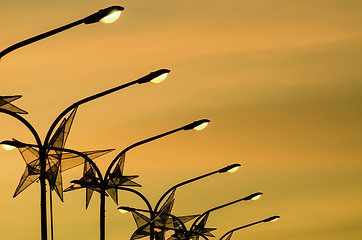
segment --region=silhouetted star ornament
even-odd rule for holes
[[[15,113],[22,114],[27,114],[27,112],[17,107],[10,103],[11,102],[20,98],[21,98],[21,95],[17,95],[13,96],[0,96],[0,108],[8,110]]]
[[[178,217],[178,219],[174,219],[172,222],[173,227],[169,226],[167,227],[175,231],[175,233],[171,235],[168,239],[169,240],[186,240],[186,233],[181,224],[179,221],[180,221],[184,224],[199,216],[200,215],[189,215],[191,216],[186,216]],[[173,219],[172,217],[171,219]]]
[[[107,184],[107,192],[118,206],[118,193],[117,186],[122,186],[141,187],[141,185],[131,180],[138,177],[138,175],[125,176],[123,175],[124,169],[125,158],[125,154],[123,154],[118,161],[115,167],[114,168],[112,173],[110,173],[109,178]]]
[[[56,150],[46,149],[46,179],[48,179],[51,190],[54,190],[63,202],[63,189],[61,172],[68,170],[84,163],[85,159],[76,154],[70,153],[64,153],[60,150]],[[13,197],[17,197],[16,196],[40,177],[40,157],[39,152],[36,148],[28,146],[20,147],[18,149],[27,165],[25,170],[15,192]],[[65,144],[77,109],[74,109],[68,118],[64,118],[64,119],[51,139],[49,143],[49,147],[63,148]],[[103,150],[82,152],[91,159],[94,159],[114,150]]]
[[[83,176],[81,179],[72,181],[73,185],[72,185],[63,191],[65,192],[75,190],[82,188],[86,188],[86,208],[88,208],[89,203],[94,191],[101,192],[100,183],[97,177],[96,176],[96,172],[89,162],[84,162],[84,165]]]
[[[118,203],[118,191],[117,187],[122,186],[127,186],[140,187],[142,186],[131,180],[139,176],[136,175],[128,176],[124,176],[123,174],[125,158],[125,153],[120,158],[116,164],[114,169],[112,173],[110,173],[109,178],[107,182],[106,191],[107,192],[106,196],[110,196],[117,205]],[[86,188],[86,207],[87,209],[91,198],[94,191],[101,192],[101,188],[99,179],[97,179],[95,170],[87,161],[84,166],[83,177],[77,180],[72,181],[73,185],[72,185],[63,191],[70,191],[79,189]]]
[[[174,198],[175,192],[175,188],[162,206],[160,210],[153,221],[148,217],[142,214],[132,210],[132,214],[138,228],[131,236],[131,240],[139,239],[151,235],[150,225],[154,222],[154,232],[156,240],[164,240],[166,231],[171,230],[179,231],[181,229],[180,224],[178,221],[179,220],[185,223],[193,219],[199,215],[185,216],[179,217],[178,220],[173,218],[171,215],[171,211],[175,200]]]
[[[196,226],[195,224],[195,229],[191,232],[192,240],[199,240],[200,236],[200,235],[212,237],[216,237],[210,232],[216,230],[216,228],[205,228],[206,223],[209,215],[209,213],[207,213],[201,220]]]

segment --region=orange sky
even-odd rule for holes
[[[232,239],[266,239],[321,240],[358,239],[362,237],[361,199],[362,113],[362,69],[360,65],[362,53],[362,1],[340,0],[288,1],[284,0],[256,1],[233,0],[217,1],[150,1],[146,0],[130,1],[19,1],[1,0],[0,5],[0,50],[17,42],[79,19],[108,6],[121,4],[126,10],[115,24],[83,25],[17,50],[5,56],[0,62],[1,95],[24,95],[13,104],[30,112],[25,117],[37,130],[43,139],[51,123],[63,109],[82,98],[136,79],[160,68],[169,68],[171,73],[166,81],[159,85],[147,84],[132,87],[87,104],[79,108],[66,146],[80,151],[113,148],[118,150],[99,159],[99,165],[103,172],[117,152],[135,142],[203,118],[210,118],[211,124],[202,132],[181,132],[137,148],[127,154],[125,173],[141,175],[136,181],[144,186],[140,190],[154,205],[165,190],[179,182],[212,171],[237,161],[244,166],[236,174],[215,176],[181,188],[177,191],[173,214],[178,215],[195,214],[258,191],[265,192],[260,201],[237,204],[211,214],[207,226],[219,228],[214,232],[217,240],[230,229],[274,215],[283,217],[277,224],[264,224],[236,232]],[[0,151],[3,168],[0,175],[1,239],[40,239],[40,184],[33,184],[13,200],[13,194],[26,165],[19,153]],[[64,204],[54,197],[55,239],[99,239],[99,196],[94,194],[89,209],[85,212],[85,191],[66,192]],[[129,239],[136,227],[131,216],[120,214],[112,200],[107,199],[107,239]],[[24,127],[9,117],[2,115],[0,136],[1,140],[15,138],[33,144],[33,138]],[[143,208],[142,202],[128,193],[120,193],[120,204]],[[82,166],[63,174],[64,187],[82,175]]]

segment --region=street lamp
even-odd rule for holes
[[[164,198],[172,191],[176,190],[176,188],[204,178],[218,173],[223,173],[228,172],[233,169],[237,169],[235,171],[242,165],[239,164],[232,164],[220,169],[203,175],[187,180],[173,186],[166,191],[161,197],[156,204],[155,209],[155,211],[157,211],[159,206]],[[199,126],[204,124],[205,122],[193,127],[196,128]]]
[[[203,213],[197,218],[195,220],[191,226],[189,231],[187,232],[191,235],[188,237],[194,236],[198,239],[199,236],[203,236],[201,237],[206,238],[205,235],[212,236],[213,236],[210,232],[216,229],[212,228],[205,228],[205,227],[209,214],[214,211],[228,206],[242,201],[256,200],[260,198],[263,193],[259,192],[257,192],[243,198],[224,204],[213,208],[208,210]],[[199,220],[201,222],[198,224]]]
[[[225,240],[230,240],[232,236],[233,233],[238,230],[245,228],[261,223],[269,222],[273,222],[277,221],[280,217],[281,216],[274,216],[267,218],[263,220],[262,220],[249,224],[239,227],[233,229],[227,232],[223,235],[221,236],[219,240],[221,240],[225,238]]]
[[[46,179],[47,179],[52,190],[56,190],[61,200],[63,191],[60,180],[60,185],[54,177],[59,176],[61,180],[61,161],[62,155],[60,150],[54,153],[57,163],[55,164],[50,163],[49,156],[49,152],[52,147],[56,147],[63,148],[69,133],[77,108],[81,105],[125,88],[137,84],[141,84],[149,82],[161,76],[165,77],[171,71],[167,69],[161,69],[150,73],[138,79],[88,97],[81,100],[73,104],[64,110],[54,121],[50,127],[46,135],[43,144],[35,128],[24,118],[19,115],[20,114],[28,113],[9,103],[19,98],[21,96],[0,96],[0,111],[17,119],[28,128],[36,140],[37,146],[36,154],[38,158],[38,162],[35,163],[39,173],[39,177],[41,197],[41,240],[47,240],[47,222],[46,199]],[[15,196],[36,180],[32,179],[29,181],[20,182],[16,191]],[[47,174],[47,171],[55,171],[54,174]],[[60,125],[53,135],[52,134],[58,124]],[[70,112],[71,112],[67,118],[66,115]],[[23,183],[27,186],[22,187]]]
[[[134,234],[135,239],[138,238],[137,233],[139,232],[143,233],[145,228],[149,226],[149,234],[151,239],[154,239],[154,235],[163,235],[165,231],[158,232],[154,231],[155,229],[155,221],[163,215],[163,221],[158,221],[164,226],[157,226],[157,228],[161,227],[161,229],[170,230],[166,227],[168,215],[171,215],[171,211],[174,200],[174,195],[177,188],[182,186],[193,182],[207,177],[219,173],[224,173],[229,172],[230,169],[238,168],[241,164],[232,164],[217,170],[182,182],[173,186],[166,191],[160,198],[157,202],[153,210],[152,207],[146,197],[136,190],[122,187],[119,187],[119,189],[133,192],[137,195],[144,201],[147,206],[150,216],[148,225],[145,225],[138,228]],[[195,122],[184,127],[187,129],[194,129],[206,122],[199,121],[195,121]],[[187,229],[184,225],[183,217],[178,218],[174,217],[181,226],[183,233],[187,234]],[[134,208],[122,206],[117,209],[121,212],[125,212],[133,210],[135,212]],[[186,216],[185,219],[189,221],[198,216],[196,215],[192,216]],[[161,203],[168,194],[169,196],[165,202],[159,210],[158,209]],[[142,220],[143,219],[148,217],[143,216]]]
[[[87,194],[86,207],[88,206],[90,199],[91,195],[94,189],[97,189],[100,194],[100,239],[103,240],[105,239],[105,205],[106,191],[110,195],[115,202],[118,203],[118,195],[117,190],[123,188],[120,186],[141,186],[131,180],[137,176],[123,176],[123,170],[125,159],[125,154],[130,150],[138,146],[155,140],[183,130],[188,130],[193,129],[197,127],[202,124],[210,122],[210,120],[206,119],[202,119],[186,125],[175,129],[135,143],[129,146],[120,152],[112,161],[108,167],[103,178],[99,170],[95,164],[87,169],[85,169],[83,177],[81,179],[72,181],[73,185],[65,190],[66,191],[74,190],[86,187],[87,191],[92,191],[92,192]],[[95,179],[95,175],[92,171],[91,167],[97,169],[98,177],[99,178]]]
[[[155,212],[151,209],[147,210],[129,207],[123,206],[118,207],[119,213],[127,213],[131,212],[136,221],[138,228],[131,236],[131,240],[138,239],[149,235],[152,240],[156,235],[156,239],[159,240],[164,239],[164,235],[166,231],[171,230],[178,231],[182,233],[186,233],[187,231],[185,224],[186,223],[199,215],[184,216],[178,217],[174,215],[169,212],[166,213],[162,212]],[[151,219],[139,213],[140,212],[145,212],[151,214]],[[143,222],[138,223],[136,219],[140,216]],[[180,240],[184,240],[184,238],[179,238]]]
[[[120,6],[112,6],[107,8],[99,10],[99,11],[91,15],[84,18],[63,26],[55,29],[33,37],[20,42],[13,45],[7,48],[0,52],[0,59],[7,54],[19,48],[48,37],[81,24],[90,24],[98,22],[107,23],[112,23],[118,19],[120,15],[124,8]]]

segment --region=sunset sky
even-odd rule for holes
[[[35,128],[43,140],[48,129],[60,112],[80,99],[139,78],[158,69],[166,68],[172,70],[168,78],[160,84],[136,85],[84,105],[78,109],[66,146],[81,151],[115,148],[117,150],[96,160],[103,173],[119,151],[138,141],[176,128],[206,117],[212,121],[205,130],[180,132],[133,149],[126,156],[125,175],[140,175],[135,181],[143,186],[138,190],[146,196],[154,206],[160,196],[170,187],[180,182],[218,169],[233,163],[239,163],[243,166],[235,174],[219,174],[182,187],[176,191],[176,200],[172,213],[178,216],[196,214],[259,191],[265,193],[260,200],[235,204],[211,213],[206,226],[218,228],[213,232],[217,240],[228,230],[275,215],[280,215],[281,219],[275,223],[266,223],[235,232],[232,239],[270,240],[333,240],[362,238],[362,15],[362,0],[271,0],[177,1],[163,0],[95,1],[0,0],[0,51],[20,41],[80,19],[109,6],[120,5],[125,9],[118,21],[112,24],[81,25],[12,52],[2,58],[0,64],[1,96],[22,95],[14,104],[30,113],[24,116]],[[25,169],[25,163],[18,151],[8,152],[0,149],[2,169],[0,176],[0,239],[40,239],[40,185],[36,182],[15,198],[11,198]],[[64,204],[53,194],[54,220],[54,240],[99,239],[99,194],[94,193],[89,208],[85,211],[85,190],[64,193]],[[128,239],[137,228],[131,214],[121,214],[112,200],[107,198],[106,240]],[[29,143],[36,143],[28,130],[12,117],[1,114],[0,141],[14,138]],[[119,192],[119,205],[145,208],[143,202],[129,192]],[[70,181],[82,177],[83,167],[78,167],[63,173],[64,189],[70,185]]]

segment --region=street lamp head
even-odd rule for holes
[[[247,201],[245,200],[257,200],[264,194],[260,192],[258,192],[253,194],[252,194],[248,196],[243,199],[243,200]]]
[[[210,121],[211,120],[205,119],[200,119],[202,120],[195,121],[192,123],[187,125],[182,128],[183,130],[187,130],[194,129],[199,131],[205,129],[203,128],[207,128],[206,127]]]
[[[4,150],[9,151],[10,151],[16,148],[16,147],[11,145],[5,144],[1,144],[1,146],[2,146]]]
[[[239,164],[233,164],[231,165],[230,165],[219,170],[218,172],[221,173],[230,172],[228,173],[233,173],[238,170],[241,165]]]
[[[26,145],[20,142],[16,141],[4,140],[6,141],[2,141],[0,144],[4,149],[8,151],[12,150],[16,148],[23,147]]]
[[[85,24],[89,24],[98,22],[107,23],[112,23],[116,21],[119,17],[124,9],[123,7],[119,6],[112,6],[107,8],[99,10],[98,12],[91,15],[83,19],[83,21]]]
[[[84,187],[84,184],[83,186],[82,181],[78,180],[73,180],[69,182],[72,183],[71,187],[69,188],[74,189],[78,189]]]
[[[78,183],[74,183],[72,186],[72,188],[77,189],[82,188],[82,185]]]
[[[270,217],[266,219],[263,220],[263,222],[273,222],[277,221],[280,217],[281,216],[273,216],[271,217]]]
[[[150,82],[155,83],[159,83],[166,79],[170,70],[166,69],[161,69],[156,71],[155,71],[137,80],[137,83],[140,84]]]
[[[119,212],[123,213],[127,213],[133,211],[133,209],[129,207],[123,206],[116,208],[120,211]]]

